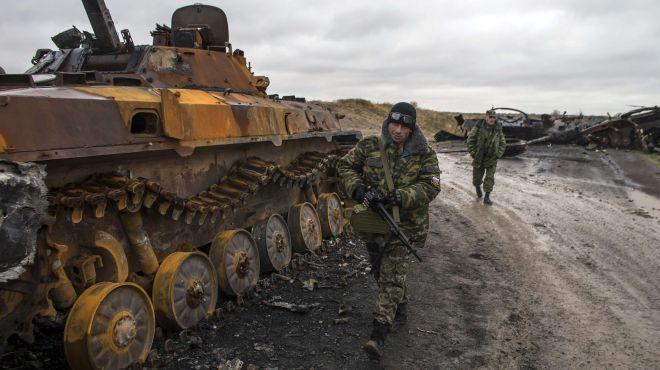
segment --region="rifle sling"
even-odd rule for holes
[[[389,193],[395,189],[394,186],[391,170],[389,163],[388,156],[386,152],[385,146],[382,139],[379,142],[380,152],[387,186]],[[399,207],[395,205],[392,208],[392,214],[394,219],[397,224],[400,223]]]

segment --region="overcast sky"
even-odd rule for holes
[[[379,102],[416,101],[420,106],[439,110],[471,112],[482,111],[492,105],[517,107],[529,112],[544,113],[556,109],[590,114],[615,113],[632,109],[628,105],[660,105],[660,2],[651,0],[509,1],[369,1],[363,0],[303,1],[211,0],[204,3],[224,8],[229,20],[230,41],[245,52],[257,74],[265,74],[271,78],[270,93],[289,94],[324,100],[359,97]],[[49,37],[72,26],[91,31],[80,0],[2,0],[0,15],[0,65],[10,73],[21,73],[31,66],[30,60],[37,48],[55,48]],[[169,24],[172,10],[195,1],[157,0],[106,0],[118,29],[129,28],[137,44],[151,43],[149,32],[156,22]]]

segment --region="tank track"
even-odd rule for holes
[[[190,225],[194,223],[200,226],[208,222],[214,224],[247,203],[248,199],[263,186],[273,183],[289,188],[298,187],[303,188],[314,183],[327,169],[334,167],[344,150],[329,153],[313,152],[303,153],[286,167],[255,157],[251,157],[237,164],[216,184],[194,196],[184,199],[164,189],[156,182],[142,178],[130,178],[119,173],[106,173],[95,175],[86,182],[52,190],[48,195],[49,206],[66,209],[72,223],[76,224],[82,222],[85,207],[89,207],[94,218],[103,218],[108,205],[119,211],[127,209],[134,212],[142,207],[149,208],[156,207],[160,215],[171,218],[176,221],[183,220]]]
[[[63,209],[72,223],[81,223],[87,208],[93,217],[99,219],[105,216],[107,207],[114,207],[119,211],[127,209],[137,212],[141,207],[150,208],[156,207],[160,215],[194,226],[217,222],[240,208],[265,185],[274,184],[289,188],[297,187],[304,188],[318,180],[319,176],[335,166],[338,159],[347,152],[344,148],[329,153],[313,152],[303,153],[285,167],[253,156],[238,163],[216,184],[194,196],[184,199],[162,188],[161,184],[142,178],[130,178],[118,173],[106,173],[94,175],[84,182],[50,190],[47,197],[51,210],[49,224],[54,222],[58,209]],[[48,252],[37,250],[36,264],[27,272],[28,278],[15,281],[0,287],[0,293],[20,302],[14,307],[8,307],[6,319],[0,326],[0,354],[7,339],[15,333],[26,342],[33,342],[33,317],[38,316],[55,316],[55,311],[49,296],[50,290],[58,286],[57,276],[50,267],[60,254],[56,244],[46,241]],[[32,299],[20,299],[21,295]]]

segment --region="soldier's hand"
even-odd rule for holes
[[[364,197],[363,204],[367,207],[371,208],[375,208],[376,204],[385,200],[385,196],[376,188],[369,188]]]
[[[401,207],[403,202],[403,197],[402,192],[398,189],[394,189],[388,193],[387,199],[388,203],[394,206],[396,206]]]
[[[353,192],[352,197],[353,200],[357,202],[363,202],[367,189],[368,188],[364,185],[361,184],[357,186]]]

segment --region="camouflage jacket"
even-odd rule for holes
[[[473,159],[473,166],[478,167],[490,167],[496,164],[497,160],[503,155],[506,148],[506,141],[500,125],[487,126],[483,120],[471,129],[468,135],[467,144],[468,150]]]
[[[426,139],[420,130],[415,130],[404,144],[403,148],[399,149],[392,145],[392,141],[387,130],[387,122],[383,122],[381,136],[370,136],[363,139],[344,157],[339,161],[338,168],[341,184],[349,195],[352,195],[357,186],[361,184],[372,187],[376,187],[385,195],[388,191],[380,151],[380,145],[381,139],[385,145],[395,188],[402,192],[402,205],[400,211],[401,226],[412,241],[419,247],[423,246],[428,232],[428,205],[436,197],[440,190],[439,182],[433,183],[433,176],[439,179],[440,175],[437,157],[435,151],[429,147]]]

